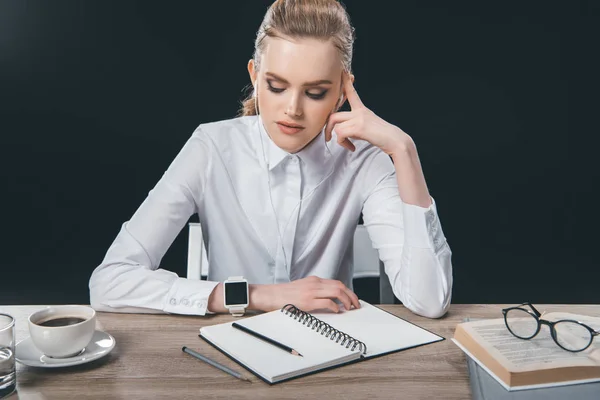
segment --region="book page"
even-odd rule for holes
[[[335,328],[368,345],[366,357],[374,356],[438,341],[443,340],[443,338],[420,327],[393,315],[361,300],[361,309],[343,310],[339,313],[325,312],[316,312],[311,314]]]
[[[529,340],[523,340],[515,337],[507,329],[503,319],[493,319],[466,323],[463,327],[476,341],[483,344],[494,358],[504,365],[510,372],[515,372],[573,366],[600,366],[600,341],[596,339],[587,350],[576,353],[566,351],[558,346],[552,338],[548,327],[543,324],[537,336]],[[587,324],[596,330],[600,323],[600,318],[588,317],[570,314],[549,313],[542,318],[550,320],[561,319],[575,319]]]
[[[252,330],[297,350],[303,357],[294,355],[233,327],[231,322],[201,328],[199,333],[235,359],[268,381],[274,382],[305,373],[346,362],[361,357],[358,350],[353,351],[341,346],[306,327],[290,316],[278,310],[238,320],[235,322]]]

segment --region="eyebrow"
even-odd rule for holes
[[[315,80],[317,81],[306,82],[302,85],[305,86],[315,86],[323,84],[332,84],[332,81],[328,80]],[[285,79],[271,72],[266,72],[266,75],[274,79],[286,84],[290,83]]]

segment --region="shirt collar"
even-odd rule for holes
[[[268,144],[267,155],[267,164],[270,171],[277,167],[286,157],[290,156],[290,154],[276,145],[266,133],[266,131],[264,131],[263,135],[266,136],[266,140]]]
[[[307,167],[315,172],[320,171],[319,175],[323,175],[326,172],[325,169],[328,165],[331,154],[324,137],[324,128],[320,133],[306,146],[296,154]],[[286,157],[290,156],[290,154],[276,145],[268,135],[260,116],[257,116],[257,125],[259,129],[259,140],[262,141],[262,146],[258,146],[259,156],[266,164],[271,171],[280,164]]]

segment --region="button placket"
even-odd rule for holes
[[[278,246],[275,265],[274,268],[274,273],[275,283],[289,282],[289,276],[287,272],[287,268],[285,266],[285,260],[283,250],[283,244],[279,242]]]
[[[291,261],[291,253],[293,249],[293,244],[298,213],[298,203],[300,200],[301,179],[300,166],[301,161],[297,155],[288,155],[282,163],[279,171],[282,175],[276,178],[280,188],[273,194],[275,211],[278,227],[280,233],[275,256],[275,262],[272,268],[274,280],[276,282],[290,282],[289,268]]]
[[[293,250],[297,222],[301,198],[301,190],[302,180],[300,166],[300,160],[298,156],[294,155],[291,160],[287,190],[288,190],[288,202],[286,202],[289,208],[285,231],[283,236],[286,260],[286,266],[289,274],[291,275],[290,271],[292,262]]]

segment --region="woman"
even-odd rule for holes
[[[374,247],[378,250],[395,294],[412,312],[432,318],[442,316],[450,305],[452,282],[451,251],[443,234],[434,203],[429,195],[413,139],[399,128],[379,118],[363,104],[353,86],[351,70],[353,31],[344,8],[335,0],[278,0],[269,8],[257,34],[254,57],[247,65],[254,91],[244,103],[241,117],[200,125],[131,219],[125,222],[102,262],[89,279],[91,304],[96,310],[120,312],[159,312],[202,315],[213,312],[228,312],[224,306],[223,281],[234,275],[243,275],[249,283],[248,309],[270,311],[291,303],[304,310],[329,309],[338,313],[342,304],[346,310],[361,307],[351,288],[353,263],[351,242],[361,211]],[[199,214],[209,256],[210,274],[207,281],[187,280],[159,267],[161,259],[193,213]],[[347,99],[352,111],[336,112]]]

